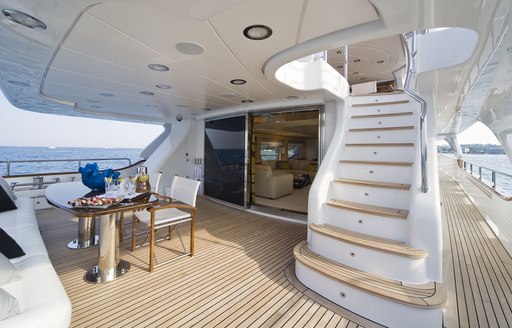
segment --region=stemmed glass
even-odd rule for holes
[[[111,196],[113,192],[113,181],[112,177],[105,177],[104,182],[105,180],[105,195],[107,196]]]

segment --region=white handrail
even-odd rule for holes
[[[406,39],[406,35],[401,35],[401,38],[406,58],[406,74],[403,91],[416,101],[420,103],[421,107],[419,127],[420,129],[420,140],[421,162],[421,190],[423,193],[427,193],[429,188],[428,185],[427,157],[426,132],[426,104],[425,100],[411,90],[409,88],[410,81],[412,76],[415,72],[414,67],[415,41],[416,37],[416,32],[411,32],[411,48]]]

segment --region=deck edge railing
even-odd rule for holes
[[[497,188],[497,176],[502,175],[511,179],[512,181],[512,175],[507,173],[506,173],[473,163],[461,159],[461,167],[463,171],[471,177],[478,180],[481,184],[497,195],[504,200],[508,201],[512,201],[512,195],[505,195],[500,192]],[[482,173],[483,169],[487,170],[491,172],[491,180],[487,180],[492,184],[490,185],[485,182],[484,176]],[[477,168],[478,175],[475,175],[475,168]]]

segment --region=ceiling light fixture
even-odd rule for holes
[[[172,87],[172,86],[165,84],[157,84],[156,87],[160,89],[171,89]]]
[[[338,65],[337,68],[339,69],[343,68],[343,65]]]
[[[298,99],[298,96],[294,95],[290,96],[285,97],[290,100],[297,99]]]
[[[102,108],[102,106],[96,105],[92,105],[91,107],[93,108],[100,109]]]
[[[253,100],[247,99],[246,100],[242,100],[242,103],[253,103]]]
[[[247,81],[243,79],[234,79],[230,81],[231,84],[238,85],[242,85],[247,83]]]
[[[226,92],[228,93],[223,93],[221,96],[225,98],[235,98],[238,96],[234,93],[232,93]]]
[[[169,67],[166,66],[161,64],[150,64],[149,63],[148,68],[155,71],[161,71],[161,72],[165,71],[169,71]]]
[[[354,72],[351,74],[355,75],[359,74],[359,72]]]
[[[253,26],[249,26],[244,29],[243,34],[246,38],[253,40],[263,40],[269,38],[272,34],[272,29],[267,26],[263,25],[251,25]]]
[[[380,64],[384,63],[384,60],[381,60],[377,61],[378,64]]]
[[[354,59],[353,62],[355,63],[360,62],[360,59]]]
[[[181,42],[177,44],[176,45],[176,49],[180,52],[187,55],[199,55],[203,54],[205,50],[203,46],[199,44],[191,42]]]
[[[114,97],[114,95],[109,93],[101,93],[98,95],[105,97]]]
[[[16,23],[24,26],[30,28],[38,30],[47,30],[47,25],[40,20],[30,15],[23,12],[11,9],[3,9],[2,14],[9,20]]]
[[[155,94],[153,92],[145,91],[140,91],[139,93],[143,95],[151,96]]]
[[[175,106],[178,108],[189,108],[189,106],[187,105],[179,104]]]

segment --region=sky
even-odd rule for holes
[[[78,147],[143,148],[152,141],[163,131],[163,127],[156,125],[74,117],[37,113],[19,109],[11,105],[0,90],[0,146]]]
[[[480,122],[476,122],[475,124],[458,135],[458,139],[460,144],[499,144],[498,140],[492,132],[484,124]]]

